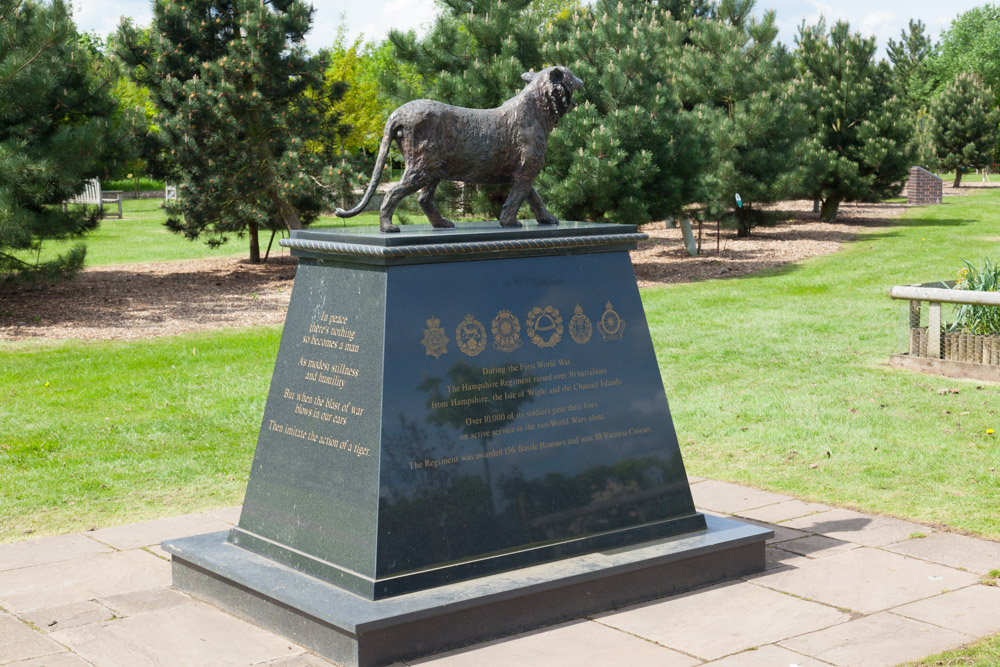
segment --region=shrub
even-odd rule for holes
[[[964,304],[956,308],[955,320],[949,329],[964,331],[975,334],[1000,335],[1000,307]],[[967,261],[962,260],[965,265],[958,273],[958,280],[952,289],[991,292],[1000,292],[1000,264],[994,264],[986,258],[980,268]]]

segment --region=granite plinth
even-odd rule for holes
[[[628,253],[621,246],[638,240],[633,228],[577,223],[558,227],[534,225],[515,231],[491,225],[465,225],[455,230],[414,229],[397,235],[361,231],[296,233],[288,242],[301,257],[239,525],[231,532],[230,542],[373,600],[541,562],[703,529],[704,517],[695,511]],[[372,266],[373,253],[389,263]],[[421,262],[394,262],[409,257]]]
[[[163,543],[163,548],[172,555],[174,585],[250,621],[281,634],[333,660],[350,666],[374,667],[551,624],[603,610],[668,595],[764,569],[764,544],[772,531],[708,515],[706,529],[680,536],[569,558],[381,600],[370,601],[228,542],[224,531]]]

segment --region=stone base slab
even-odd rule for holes
[[[629,547],[612,549],[373,602],[226,542],[227,532],[211,533],[164,543],[162,548],[172,555],[173,584],[256,624],[283,635],[331,659],[350,666],[372,667],[504,636],[628,604],[661,597],[764,570],[765,542],[774,534],[770,530],[708,515],[706,530]]]

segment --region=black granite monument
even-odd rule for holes
[[[768,531],[695,511],[628,252],[642,236],[634,227],[572,223],[514,229],[474,222],[451,230],[412,226],[392,235],[369,229],[294,233],[286,243],[300,260],[239,525],[231,531],[169,542],[175,584],[348,665],[376,665],[503,635],[761,570]]]

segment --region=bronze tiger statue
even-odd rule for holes
[[[452,228],[455,224],[442,216],[434,200],[435,189],[442,180],[488,185],[511,184],[511,189],[498,220],[503,227],[521,226],[516,216],[522,204],[527,201],[537,221],[543,224],[555,224],[559,222],[545,207],[533,184],[544,163],[549,134],[563,115],[573,108],[572,94],[584,84],[567,67],[553,66],[536,73],[526,73],[521,76],[528,84],[521,92],[496,109],[469,109],[424,99],[406,103],[395,110],[388,119],[370,183],[360,203],[350,210],[337,209],[334,214],[345,219],[362,212],[375,192],[382,175],[391,143],[395,140],[404,158],[405,169],[400,182],[387,193],[380,209],[380,231],[398,233],[399,227],[392,222],[394,211],[404,197],[420,189],[418,204],[434,228]]]

